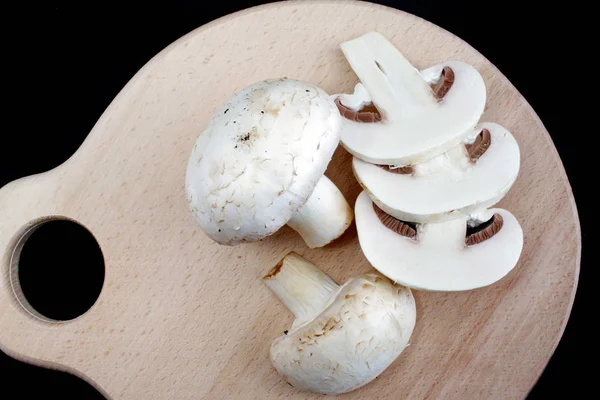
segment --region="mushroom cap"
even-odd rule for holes
[[[478,125],[474,131],[479,132],[484,128],[490,132],[491,140],[489,147],[475,163],[471,163],[465,153],[458,161],[462,165],[455,165],[443,154],[436,159],[435,171],[421,171],[418,163],[411,174],[401,174],[390,172],[376,165],[354,158],[353,163],[354,174],[370,197],[382,210],[396,218],[406,221],[423,223],[444,221],[471,213],[475,210],[489,207],[499,202],[510,189],[518,176],[520,165],[520,153],[518,144],[510,132],[496,123],[485,122]]]
[[[230,245],[259,240],[273,233],[283,226],[306,201],[325,171],[339,142],[341,125],[341,117],[333,99],[322,89],[311,84],[289,79],[260,81],[238,92],[218,109],[197,139],[188,161],[186,177],[186,189],[190,210],[205,233],[218,243]]]
[[[416,240],[402,236],[385,226],[376,215],[370,198],[364,190],[356,199],[355,212],[356,224],[360,246],[365,256],[373,267],[393,281],[415,289],[438,291],[457,291],[473,289],[489,285],[501,279],[513,269],[519,260],[523,244],[523,232],[516,218],[508,211],[496,208],[481,211],[478,220],[487,221],[496,213],[502,217],[503,224],[500,230],[492,237],[478,244],[467,246],[465,240],[468,217],[458,218],[446,222],[418,225]],[[430,235],[435,229],[435,236]]]
[[[414,299],[410,289],[394,284],[388,279],[377,274],[366,274],[346,282],[332,299],[324,311],[312,320],[294,328],[287,334],[276,339],[272,344],[270,353],[274,367],[286,380],[296,388],[324,394],[333,394],[349,392],[367,384],[387,368],[400,354],[406,346],[412,334],[416,320],[416,308]]]
[[[408,66],[408,61],[387,39],[377,32],[370,32],[362,36],[343,43],[341,47],[350,65],[370,95],[373,103],[382,115],[383,121],[370,123],[358,122],[344,118],[341,140],[343,147],[356,157],[371,163],[394,165],[408,165],[424,161],[444,152],[468,138],[484,110],[486,99],[485,83],[479,72],[472,66],[461,61],[447,61],[420,71]],[[444,67],[450,67],[454,73],[454,83],[441,101],[437,101],[427,85],[436,81]],[[407,97],[411,92],[414,97],[414,106],[409,106]]]

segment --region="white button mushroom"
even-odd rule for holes
[[[364,190],[358,197],[355,205],[356,223],[359,241],[362,250],[371,265],[384,275],[396,282],[415,289],[438,291],[457,291],[473,289],[489,285],[501,279],[516,266],[521,253],[523,244],[523,232],[517,220],[510,212],[499,208],[482,210],[468,217],[455,218],[446,222],[414,225],[391,217],[373,203]]]
[[[504,128],[496,123],[480,123],[476,128],[477,135],[475,141],[469,144],[462,144],[430,160],[409,167],[393,168],[367,163],[355,157],[353,161],[354,174],[374,202],[388,214],[401,220],[420,223],[439,222],[466,215],[478,209],[488,208],[502,199],[512,186],[518,175],[520,166],[520,156],[519,147],[513,136]]]
[[[361,82],[357,86],[353,95],[339,95],[336,101],[343,115],[342,145],[353,155],[365,161],[377,164],[405,166],[425,161],[450,149],[469,137],[483,112],[486,100],[486,90],[484,81],[478,71],[470,65],[457,61],[448,61],[419,72],[387,39],[377,32],[371,32],[341,44],[341,50]]]
[[[288,79],[280,79],[255,83],[236,94],[216,112],[198,138],[189,158],[186,177],[186,189],[190,209],[206,234],[218,243],[230,245],[260,240],[287,224],[301,235],[309,247],[322,247],[338,237],[352,224],[353,212],[341,192],[324,174],[340,139],[341,117],[332,97],[320,88],[310,84]]]
[[[296,318],[291,328],[273,342],[270,352],[272,363],[280,375],[295,388],[323,394],[337,394],[351,391],[367,384],[383,372],[401,353],[407,345],[413,331],[416,320],[415,301],[409,288],[394,284],[390,280],[372,272],[353,279],[340,286],[313,264],[293,252],[285,257],[263,280],[274,293],[294,314]]]

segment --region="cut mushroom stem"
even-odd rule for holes
[[[306,243],[311,248],[322,247],[333,241],[343,234],[350,225],[353,219],[353,211],[336,185],[329,179],[323,175],[306,202],[292,217],[288,222],[287,225],[299,233]]]
[[[380,36],[368,34],[361,39],[348,41],[341,44],[341,49],[366,90],[370,95],[374,104],[387,120],[392,121],[412,114],[431,103],[434,99],[433,93],[429,83],[422,78],[419,71],[387,40],[380,40]]]
[[[444,250],[454,250],[458,251],[463,249],[465,246],[466,231],[467,225],[465,219],[461,218],[457,218],[441,223],[420,224],[418,227],[418,242],[425,248]]]
[[[339,287],[330,277],[313,264],[296,253],[292,252],[285,257],[263,278],[264,283],[295,316],[294,326],[298,326],[319,314]]]
[[[478,131],[472,143],[462,143],[446,152],[431,159],[415,165],[411,167],[411,172],[418,176],[422,176],[434,174],[443,171],[454,170],[459,173],[471,168],[471,164],[475,163],[487,150],[491,144],[491,136],[489,130],[484,128]]]

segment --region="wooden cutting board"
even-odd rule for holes
[[[283,76],[313,82],[331,93],[350,92],[357,80],[340,51],[339,43],[375,29],[386,35],[419,69],[449,59],[464,60],[479,69],[487,83],[488,103],[482,120],[498,122],[512,131],[520,145],[522,155],[521,174],[509,194],[498,205],[514,213],[524,228],[525,246],[518,266],[506,277],[492,286],[467,292],[453,293],[415,292],[419,318],[408,349],[377,379],[362,389],[340,397],[348,399],[444,398],[453,399],[513,399],[525,397],[543,370],[561,336],[571,308],[578,277],[581,241],[577,212],[566,174],[548,133],[534,111],[513,86],[488,60],[460,39],[427,22],[406,13],[368,3],[328,1],[274,3],[221,18],[174,42],[141,69],[109,106],[78,151],[66,163],[46,173],[18,180],[0,189],[0,245],[2,278],[0,282],[0,348],[16,359],[77,374],[112,399],[309,399],[322,397],[299,392],[281,380],[269,362],[269,344],[292,324],[292,316],[259,279],[291,249],[312,260],[339,283],[371,269],[359,248],[354,224],[342,238],[326,248],[309,250],[295,232],[286,228],[262,242],[226,248],[210,241],[196,226],[185,202],[184,177],[187,159],[195,140],[212,112],[233,93],[258,80]],[[48,219],[71,218],[88,228],[99,242],[105,258],[106,275],[103,290],[96,304],[85,315],[68,322],[51,321],[38,315],[20,295],[16,272],[19,248],[28,231]],[[361,188],[351,174],[350,155],[339,147],[327,172],[353,205]]]

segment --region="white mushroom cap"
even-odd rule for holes
[[[479,72],[472,66],[460,61],[448,61],[419,72],[387,39],[377,32],[370,32],[364,35],[341,44],[341,48],[347,60],[361,82],[357,87],[354,95],[340,95],[339,99],[343,107],[355,111],[371,101],[381,115],[381,122],[359,122],[344,118],[341,142],[343,146],[356,157],[371,163],[391,165],[411,165],[427,160],[448,150],[468,138],[483,112],[486,100],[485,84]],[[441,100],[435,97],[431,85],[440,79],[445,66],[453,71],[453,83]]]
[[[349,392],[365,385],[377,377],[398,357],[407,345],[416,323],[416,305],[410,289],[392,283],[389,279],[373,273],[349,280],[343,286],[338,286],[314,265],[291,252],[275,270],[264,278],[267,285],[295,314],[297,318],[291,330],[273,342],[270,352],[272,363],[280,375],[295,388],[325,394],[336,394]]]
[[[370,197],[382,210],[396,218],[406,221],[423,223],[444,221],[471,213],[478,209],[487,208],[499,202],[512,186],[518,175],[520,166],[520,153],[518,144],[510,132],[498,124],[487,122],[478,125],[474,130],[482,135],[485,128],[489,134],[489,146],[485,152],[473,162],[470,158],[466,147],[462,144],[430,160],[411,166],[412,173],[397,173],[363,161],[355,157],[353,161],[354,174]]]
[[[457,291],[473,289],[489,285],[501,279],[513,269],[519,260],[523,244],[523,232],[516,218],[508,211],[496,208],[481,211],[469,218],[463,217],[440,223],[422,224],[417,225],[415,238],[405,237],[383,224],[378,216],[368,195],[363,191],[357,198],[355,209],[357,231],[361,249],[372,266],[392,280],[406,286],[417,289],[437,291]],[[500,227],[487,235],[488,239],[472,245],[466,245],[467,224],[500,221]]]
[[[350,224],[353,212],[337,188],[323,175],[339,142],[341,118],[333,99],[320,88],[308,83],[287,79],[258,82],[237,93],[215,113],[197,140],[189,159],[186,177],[186,188],[190,209],[204,232],[218,243],[231,245],[259,240],[275,232],[293,218],[310,199],[312,204],[305,211],[297,225],[304,225],[303,238],[313,247],[321,246],[341,235]],[[320,216],[314,213],[328,215],[329,226],[323,226]],[[320,195],[313,199],[309,198],[317,186],[321,186]]]

